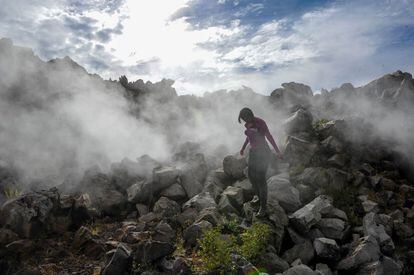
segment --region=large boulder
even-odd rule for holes
[[[346,225],[345,221],[342,220],[337,218],[322,218],[316,225],[318,229],[322,232],[325,237],[338,240],[342,240],[346,232]]]
[[[218,204],[219,208],[225,211],[226,209],[227,208],[223,207],[224,205],[231,204],[232,207],[238,211],[235,213],[240,213],[244,203],[244,193],[242,188],[232,186],[228,186],[223,192],[220,199]]]
[[[288,136],[287,141],[285,147],[284,155],[286,160],[288,161],[291,166],[302,166],[306,167],[310,162],[312,158],[317,151],[318,145],[297,137],[292,136]]]
[[[247,162],[245,158],[241,156],[229,155],[230,156],[226,156],[223,160],[223,169],[227,176],[237,180],[237,179],[241,179],[245,177],[244,170],[247,166]]]
[[[308,232],[312,226],[318,223],[322,219],[322,215],[330,212],[333,208],[332,204],[332,200],[328,197],[324,195],[320,195],[308,204],[306,205],[289,216],[290,221],[293,226],[300,232]]]
[[[165,217],[173,217],[179,214],[181,209],[180,205],[176,202],[165,197],[162,197],[154,204],[153,211],[155,214],[159,214]]]
[[[153,196],[152,186],[151,183],[146,180],[141,180],[133,184],[126,190],[127,196],[128,201],[132,203],[143,203],[148,202],[152,200]]]
[[[363,225],[364,235],[367,236],[371,236],[375,238],[380,246],[380,247],[382,251],[383,252],[387,254],[391,254],[393,251],[395,247],[392,239],[387,233],[383,224],[379,223],[380,219],[379,215],[371,212],[371,213],[366,214],[363,219]]]
[[[180,168],[180,180],[181,184],[187,195],[190,198],[200,193],[203,189],[204,184],[207,176],[208,171],[206,162],[203,154],[200,153],[195,155],[193,159]]]
[[[367,237],[360,238],[357,242],[355,246],[351,250],[347,256],[338,263],[337,268],[339,270],[352,270],[356,269],[361,265],[376,261],[380,258],[380,248],[376,240],[373,236],[365,236]]]
[[[188,197],[185,191],[182,186],[178,183],[175,183],[169,187],[165,189],[161,192],[161,196],[163,196],[176,201],[181,201]]]
[[[327,260],[334,261],[339,260],[340,256],[340,249],[335,240],[327,238],[317,238],[313,241],[313,245],[317,256],[322,259]]]
[[[42,231],[47,229],[53,220],[54,212],[59,209],[59,194],[56,189],[50,189],[52,190],[32,193],[29,193],[8,201],[4,203],[0,210],[0,225],[11,230],[24,238],[31,238],[39,235]]]
[[[197,195],[196,195],[190,199],[186,202],[184,204],[182,208],[184,210],[188,208],[195,208],[199,213],[202,209],[210,207],[216,207],[217,205],[214,199],[209,192],[203,192]]]
[[[283,275],[317,275],[317,273],[313,271],[310,267],[309,267],[305,265],[301,264],[292,267],[283,273]]]
[[[272,201],[274,200],[278,201],[280,205],[285,209],[285,211],[289,213],[298,210],[301,206],[300,195],[298,190],[291,184],[289,180],[285,178],[278,175],[270,177],[267,181],[268,189],[268,201]]]
[[[402,265],[391,258],[386,256],[382,256],[379,260],[365,265],[360,268],[359,273],[363,275],[367,274],[376,274],[399,275],[403,271],[403,267]]]
[[[289,263],[291,263],[297,259],[299,258],[300,259],[302,263],[306,264],[310,262],[314,257],[315,253],[314,248],[311,242],[307,241],[304,242],[299,244],[295,245],[291,248],[285,251],[285,252],[282,257],[283,259]]]
[[[110,260],[104,269],[102,273],[104,275],[113,275],[122,274],[128,270],[131,263],[131,253],[130,249],[126,247],[126,245],[122,244],[119,244],[115,251]]]
[[[178,179],[180,171],[177,168],[173,167],[165,166],[167,167],[161,167],[157,169],[154,169],[153,173],[152,192],[154,193],[158,193],[176,183]]]
[[[140,263],[150,263],[165,256],[170,255],[174,251],[175,247],[171,243],[151,240],[145,240],[140,242],[139,242],[136,248],[133,253],[134,260]]]
[[[313,128],[312,127],[312,114],[308,111],[302,108],[290,115],[290,117],[285,120],[284,125],[285,131],[287,135],[298,136],[307,139],[311,138]]]

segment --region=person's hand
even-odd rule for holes
[[[242,155],[243,157],[244,151],[245,150],[240,150],[240,155]]]
[[[276,152],[276,156],[280,159],[283,160],[284,158],[283,154],[280,152]]]

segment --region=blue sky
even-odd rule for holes
[[[310,85],[315,90],[336,87],[347,81],[359,86],[383,74],[399,69],[414,73],[414,5],[412,0],[372,0],[356,1],[292,0],[288,1],[270,0],[253,1],[235,0],[113,0],[109,1],[97,0],[18,0],[12,1],[0,0],[0,37],[10,37],[16,44],[29,47],[44,60],[68,55],[92,73],[97,73],[106,78],[117,78],[125,73],[130,79],[140,78],[153,81],[168,78],[176,80],[175,86],[179,94],[190,93],[200,95],[204,92],[225,88],[232,89],[246,85],[263,94],[268,94],[284,82],[296,81]]]

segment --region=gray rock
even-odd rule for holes
[[[310,132],[313,130],[312,125],[312,119],[313,121],[312,115],[310,112],[304,109],[300,108],[299,110],[290,115],[290,117],[285,120],[283,124],[285,131],[287,135],[293,135],[297,134],[301,132]]]
[[[184,165],[180,170],[180,176],[181,184],[185,191],[188,197],[190,198],[202,192],[205,180],[206,180],[208,170],[207,169],[207,165],[204,158],[204,155],[199,153],[200,154],[196,154],[192,160]]]
[[[199,239],[202,235],[204,230],[205,230],[212,227],[212,224],[207,221],[203,220],[204,221],[197,222],[191,225],[183,232],[184,246],[189,247],[195,246],[197,243],[197,239]]]
[[[344,236],[345,231],[346,227],[345,223],[343,220],[334,218],[322,218],[317,224],[317,226],[321,231],[325,237],[333,239],[341,240]]]
[[[363,225],[364,235],[367,236],[373,236],[377,241],[382,251],[388,254],[392,253],[395,248],[392,238],[386,233],[384,225],[380,224],[377,222],[378,218],[377,219],[378,215],[374,213],[369,213],[364,216],[363,221]]]
[[[334,275],[334,274],[331,269],[330,269],[328,265],[322,263],[318,263],[317,265],[316,263],[315,271],[317,275]]]
[[[289,228],[288,226],[287,231],[291,240],[296,244],[300,244],[305,242],[306,240],[306,238],[300,235],[297,231],[290,227]]]
[[[316,254],[319,258],[327,260],[336,261],[340,259],[340,249],[335,240],[326,238],[318,238],[313,241],[313,243]]]
[[[144,240],[146,241],[141,241],[137,246],[133,253],[133,257],[135,261],[142,263],[149,263],[168,255],[169,255],[174,251],[174,247],[171,243],[149,240]]]
[[[250,180],[246,178],[247,179],[240,180],[234,183],[233,186],[239,188],[240,188],[243,190],[243,194],[246,201],[250,201],[253,198],[254,194],[253,188],[251,182],[250,184]]]
[[[233,206],[235,208],[239,211],[240,211],[244,203],[244,194],[243,189],[239,188],[240,187],[229,186],[224,190],[220,199],[219,206],[220,207],[221,202],[224,197],[226,197]]]
[[[5,246],[10,243],[19,239],[19,236],[14,232],[8,229],[4,228],[0,228],[0,246]]]
[[[166,197],[170,199],[175,201],[179,201],[183,200],[187,198],[187,195],[185,191],[182,186],[178,183],[175,183],[169,187],[165,189],[161,192],[161,196]]]
[[[378,212],[379,208],[377,203],[370,200],[366,200],[362,202],[362,206],[365,213],[373,212],[376,213]]]
[[[312,269],[305,265],[298,265],[293,267],[282,273],[284,274],[282,275],[316,275],[316,271],[315,273]]]
[[[247,162],[245,158],[240,156],[228,155],[230,156],[226,156],[223,160],[223,169],[227,176],[228,176],[234,179],[241,179],[245,177],[243,170],[247,167]]]
[[[104,275],[115,275],[122,274],[128,270],[131,263],[131,251],[124,244],[120,243],[116,249],[116,250],[109,262],[104,269],[102,273]]]
[[[149,207],[147,205],[138,203],[137,205],[136,203],[136,207],[138,214],[138,216],[142,216],[148,214],[149,212]]]
[[[197,222],[204,221],[202,220],[210,222],[213,226],[216,226],[223,223],[223,219],[217,209],[218,208],[212,207],[202,209],[197,218]]]
[[[33,193],[29,193],[8,201],[4,203],[0,210],[0,225],[17,233],[20,237],[27,238],[31,238],[36,236],[46,229],[52,220],[54,210],[59,208],[59,195],[56,190],[51,190],[49,191],[45,191]]]
[[[200,211],[205,208],[212,207],[216,207],[217,205],[214,199],[209,192],[203,192],[193,197],[186,202],[183,206],[183,211],[187,208],[194,208],[198,211]]]
[[[140,203],[149,202],[152,198],[153,193],[152,189],[151,184],[145,180],[141,180],[133,184],[126,190],[127,194],[127,198],[129,202],[134,203]]]
[[[289,264],[274,253],[268,252],[260,256],[259,260],[261,264],[266,270],[272,274],[287,271],[285,270],[289,269]]]
[[[334,167],[339,168],[343,168],[346,164],[348,160],[347,155],[345,154],[335,154],[327,160],[327,164]]]
[[[317,151],[317,145],[302,139],[292,136],[288,136],[285,149],[284,156],[287,161],[293,166],[307,166],[309,163],[312,157]]]
[[[233,204],[228,196],[223,195],[220,199],[217,207],[221,213],[225,214],[227,215],[232,213],[238,215],[240,215],[241,212],[239,211],[242,210],[238,208]]]
[[[397,275],[401,274],[403,268],[401,265],[391,258],[384,256],[379,260],[362,266],[357,274],[360,275],[383,274],[390,275]]]
[[[275,200],[279,202],[280,206],[284,208],[286,212],[290,213],[295,211],[299,209],[301,205],[300,196],[299,192],[290,182],[290,181],[277,175],[271,177],[267,180],[268,188],[268,201],[272,201]]]
[[[152,238],[154,240],[164,242],[173,243],[176,236],[175,234],[175,230],[166,222],[164,221],[162,221],[158,223],[154,229],[154,232]]]
[[[285,252],[282,257],[286,262],[292,263],[295,259],[299,258],[300,259],[302,263],[307,264],[314,258],[314,248],[311,242],[307,241],[303,243],[295,245],[291,248],[286,251]]]
[[[327,218],[335,218],[340,219],[344,221],[348,221],[348,218],[345,212],[337,208],[331,208],[333,209],[322,217]]]
[[[332,136],[329,136],[321,142],[321,145],[324,150],[331,153],[343,153],[344,151],[345,146],[342,141],[339,140],[339,139]]]
[[[166,217],[172,217],[180,213],[180,205],[176,202],[165,197],[161,197],[154,205],[153,210],[154,213],[159,214]]]
[[[295,228],[300,232],[309,232],[310,228],[321,220],[323,214],[329,213],[333,208],[331,199],[328,196],[320,195],[311,202],[295,212],[289,216],[290,221]]]
[[[356,269],[360,266],[367,263],[373,262],[378,260],[380,256],[380,248],[376,240],[373,236],[367,236],[359,239],[356,245],[345,258],[340,261],[337,266],[337,270],[351,270]]]
[[[179,175],[179,171],[177,168],[168,166],[166,167],[161,167],[153,170],[153,192],[156,193],[160,192],[160,191],[165,189],[176,183]]]

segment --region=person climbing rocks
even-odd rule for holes
[[[238,120],[240,124],[242,119],[244,122],[246,139],[239,153],[243,156],[246,146],[250,143],[248,162],[248,177],[252,185],[254,191],[259,199],[260,208],[256,215],[258,217],[262,217],[266,215],[267,195],[267,191],[266,172],[272,156],[272,152],[266,140],[266,137],[273,147],[278,158],[283,159],[283,155],[276,144],[272,135],[269,130],[265,121],[259,117],[255,117],[251,109],[246,107],[240,110]]]

